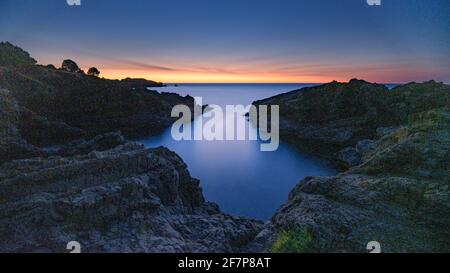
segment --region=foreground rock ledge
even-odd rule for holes
[[[101,152],[94,151],[86,154],[69,157],[56,156],[47,158],[38,158],[14,161],[3,164],[0,169],[0,252],[66,252],[67,243],[74,240],[80,242],[83,252],[230,252],[243,251],[248,243],[262,227],[261,222],[231,216],[221,213],[217,205],[204,200],[198,180],[192,178],[182,160],[174,153],[164,148],[146,149],[139,144],[127,143],[113,149]]]

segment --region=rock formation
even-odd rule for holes
[[[154,134],[171,124],[171,106],[179,103],[193,105],[193,99],[172,94],[160,94],[146,89],[152,82],[141,80],[110,81],[35,65],[27,53],[9,44],[0,44],[0,54],[12,54],[11,61],[0,60],[0,85],[11,90],[0,89],[0,252],[67,252],[66,245],[71,241],[79,241],[83,252],[231,252],[242,251],[263,226],[259,221],[230,216],[221,212],[217,205],[204,200],[198,180],[191,177],[182,159],[166,148],[146,149],[141,145],[126,141],[120,132],[107,133],[118,130],[140,134]],[[44,149],[37,146],[61,143],[57,149]]]
[[[109,80],[61,70],[50,69],[44,66],[36,65],[34,60],[24,51],[7,43],[0,43],[0,56],[16,56],[5,60],[0,59],[0,87],[9,90],[19,105],[23,123],[19,126],[25,139],[36,145],[43,146],[61,143],[87,136],[94,136],[113,131],[120,131],[127,136],[148,136],[157,134],[172,124],[175,119],[170,116],[172,107],[178,104],[194,107],[194,99],[188,96],[184,97],[174,94],[166,94],[147,90],[147,87],[159,86],[163,84],[141,79]]]
[[[258,102],[262,104],[279,104],[282,110],[281,127],[285,140],[300,148],[308,146],[308,150],[342,163],[348,170],[334,177],[309,177],[300,182],[290,194],[288,202],[282,206],[253,243],[254,251],[270,251],[272,243],[278,240],[277,235],[280,231],[292,229],[305,230],[313,237],[312,250],[319,252],[366,252],[367,242],[376,241],[381,243],[383,252],[448,252],[450,245],[450,201],[449,197],[450,171],[450,86],[438,83],[408,84],[389,90],[382,86],[354,80],[347,84],[334,83],[312,88],[307,88]],[[312,149],[307,144],[315,143]]]
[[[450,202],[449,198],[450,166],[450,86],[434,82],[403,85],[390,90],[384,86],[356,80],[345,83],[334,82],[324,85],[295,91],[254,103],[280,105],[282,141],[287,141],[299,149],[321,156],[341,167],[344,171],[335,177],[309,177],[300,182],[291,192],[288,200],[267,223],[226,215],[215,204],[204,201],[198,180],[191,177],[182,158],[165,148],[146,149],[141,145],[127,141],[126,136],[156,134],[172,123],[171,107],[180,103],[193,106],[194,98],[150,91],[147,87],[161,84],[141,79],[108,80],[41,66],[24,51],[8,43],[0,43],[0,252],[65,252],[68,241],[80,241],[83,252],[232,252],[241,251],[270,252],[275,242],[277,251],[364,252],[369,241],[380,241],[383,252],[447,252],[450,248]],[[44,150],[41,146],[61,144],[58,148]]]
[[[0,168],[0,252],[67,252],[66,246],[69,241],[77,241],[81,244],[83,252],[231,252],[240,251],[256,234],[261,227],[261,222],[226,215],[220,212],[216,204],[205,202],[198,181],[190,176],[184,163],[176,154],[164,148],[146,149],[140,145],[131,143],[124,143],[114,148],[103,152],[85,150],[83,154],[65,157],[58,156],[21,160],[5,163]]]
[[[36,147],[26,142],[21,136],[19,131],[20,109],[16,101],[9,91],[0,88],[0,164],[7,161],[42,155],[41,151]]]

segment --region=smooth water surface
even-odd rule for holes
[[[287,199],[288,194],[301,179],[307,176],[324,176],[336,174],[334,170],[319,160],[300,153],[286,144],[281,143],[279,149],[274,152],[260,152],[260,142],[247,140],[243,141],[182,141],[178,142],[172,139],[170,128],[158,136],[139,140],[148,147],[164,146],[178,153],[186,163],[192,176],[200,180],[205,196],[208,201],[216,202],[224,212],[235,215],[268,220],[274,213]],[[229,104],[239,104],[248,105],[254,101],[303,87],[307,85],[275,84],[189,84],[176,87],[172,86],[154,89],[160,92],[174,92],[184,96],[188,94],[194,97],[203,97],[203,104],[216,104],[222,106]],[[193,123],[193,130],[201,129],[198,117]]]

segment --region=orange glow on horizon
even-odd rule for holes
[[[284,61],[276,62],[272,60],[254,63],[248,62],[235,62],[224,63],[212,60],[198,60],[190,62],[182,61],[176,62],[159,60],[154,62],[155,66],[151,65],[144,65],[148,62],[137,63],[110,61],[106,59],[93,59],[80,56],[75,58],[86,72],[92,64],[97,64],[96,66],[101,72],[100,76],[109,79],[140,78],[165,83],[299,83],[327,83],[332,81],[347,82],[352,79],[356,78],[376,83],[394,83],[419,82],[431,80],[445,81],[445,77],[442,73],[442,68],[425,63],[421,66],[413,66],[406,63],[379,63],[371,62],[360,64],[355,61],[344,63],[336,61],[325,62],[320,60],[312,62],[300,61],[289,64]],[[45,56],[39,56],[47,63],[58,62]]]
[[[159,82],[168,83],[323,83],[335,80],[340,80],[344,81],[349,80],[346,78],[342,78],[319,76],[300,76],[282,75],[274,73],[247,73],[237,74],[217,73],[175,72],[153,71],[122,69],[100,69],[101,73],[101,77],[112,79],[123,79],[128,77],[133,78],[143,78]]]
[[[155,61],[155,67],[132,63],[120,63],[119,61],[99,58],[95,59],[79,56],[75,58],[85,72],[94,64],[101,72],[100,76],[109,79],[140,78],[165,83],[327,83],[332,81],[347,82],[351,79],[356,78],[376,83],[392,83],[421,82],[431,80],[441,81],[445,82],[446,76],[441,67],[425,63],[420,66],[414,66],[407,63],[370,63],[358,64],[358,62],[341,63],[336,61],[324,62],[319,61],[311,62],[293,62],[290,66],[283,61],[277,62],[273,61],[250,63],[245,62],[225,63],[203,60],[192,62]],[[59,58],[39,54],[36,59],[42,60],[42,64],[59,63]]]

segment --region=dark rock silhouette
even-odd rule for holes
[[[300,230],[307,229],[314,239],[315,252],[366,252],[366,244],[371,241],[381,242],[383,252],[447,252],[450,245],[450,203],[449,199],[450,167],[448,160],[450,153],[450,86],[432,81],[420,84],[414,83],[399,86],[391,90],[379,85],[353,79],[350,83],[332,83],[321,86],[299,90],[257,102],[257,104],[279,104],[281,112],[281,130],[283,139],[299,148],[342,164],[347,171],[334,177],[310,177],[301,181],[289,195],[289,201],[283,205],[252,244],[255,251],[269,251],[279,231],[295,228]]]
[[[62,143],[82,137],[81,132],[89,136],[93,136],[113,131],[120,131],[126,136],[147,136],[156,134],[171,125],[175,119],[170,116],[172,107],[178,104],[182,104],[194,107],[194,100],[191,96],[183,97],[173,94],[161,94],[147,90],[147,87],[162,86],[162,84],[142,79],[108,80],[73,72],[79,69],[77,65],[66,61],[68,71],[54,70],[42,66],[34,65],[31,61],[26,65],[14,65],[0,66],[0,87],[8,89],[16,100],[25,116],[21,119],[26,122],[19,127],[24,130],[23,135],[28,141],[37,145],[46,145]],[[46,130],[50,125],[67,129],[59,136],[52,130]],[[10,52],[12,47],[7,44],[1,45],[0,52]],[[15,55],[28,56],[19,49],[13,48],[19,52]],[[36,130],[38,124],[46,124],[41,130]],[[41,120],[46,122],[35,122]]]

